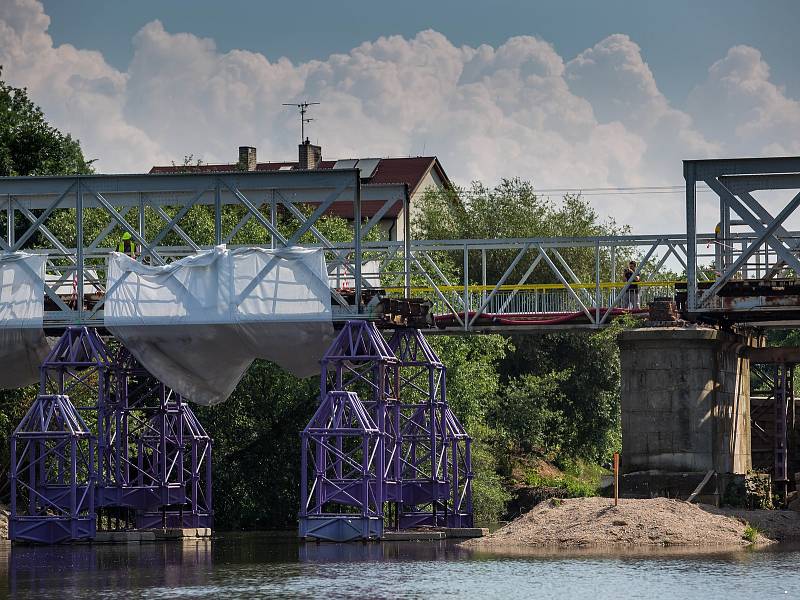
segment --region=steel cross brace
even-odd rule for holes
[[[725,186],[717,181],[708,181],[709,186],[718,192],[722,201],[743,218],[758,236],[748,248],[739,255],[732,265],[728,266],[722,274],[700,298],[699,305],[703,306],[739,269],[759,248],[762,244],[767,243],[776,251],[791,268],[800,274],[800,261],[791,252],[791,248],[775,237],[774,233],[782,224],[800,205],[800,192],[795,196],[767,226],[763,226],[752,215]]]

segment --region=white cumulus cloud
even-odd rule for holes
[[[522,176],[540,187],[660,185],[681,182],[681,158],[732,155],[800,152],[800,104],[770,80],[768,67],[756,49],[738,45],[709,69],[708,77],[693,90],[684,108],[673,106],[662,93],[637,44],[626,35],[614,34],[566,61],[548,42],[533,36],[512,37],[499,46],[457,47],[438,31],[423,31],[411,38],[391,36],[364,42],[346,53],[297,64],[283,58],[272,62],[261,54],[245,50],[219,51],[213,40],[186,33],[168,32],[158,20],[147,24],[133,38],[133,59],[125,72],[110,66],[99,52],[54,44],[48,33],[49,19],[38,0],[8,0],[0,5],[0,57],[4,80],[27,88],[55,125],[79,138],[101,172],[142,171],[192,154],[208,162],[235,162],[237,145],[257,145],[259,160],[286,160],[295,156],[298,133],[297,115],[280,104],[305,98],[324,102],[314,110],[310,136],[322,144],[325,157],[438,154],[451,178],[462,184],[478,178],[492,184],[502,177]],[[640,231],[683,230],[682,197],[673,201],[604,197],[593,198],[598,211]]]
[[[148,153],[161,162],[169,156],[150,137],[146,132],[130,123],[124,114],[128,76],[109,66],[100,52],[80,50],[69,44],[55,46],[47,32],[50,20],[39,2],[32,0],[9,0],[0,4],[0,62],[3,66],[3,77],[10,83],[27,87],[33,99],[43,107],[49,120],[61,129],[81,139],[89,157],[101,157],[101,168],[126,171],[140,170],[144,168],[143,159]]]
[[[724,58],[714,63],[709,69],[707,79],[692,91],[689,98],[689,106],[692,111],[704,116],[703,121],[698,123],[700,129],[709,137],[716,140],[732,155],[800,155],[800,102],[787,96],[784,90],[770,80],[770,69],[758,50],[748,46],[740,45],[731,48]]]

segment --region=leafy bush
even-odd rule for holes
[[[513,443],[523,452],[546,449],[553,452],[558,452],[569,433],[570,420],[565,411],[567,399],[562,390],[562,386],[569,378],[571,374],[570,369],[558,372],[554,371],[541,375],[527,374],[511,380],[505,389],[502,399],[494,409],[493,421],[508,432]]]
[[[511,499],[511,495],[506,488],[503,478],[498,474],[498,456],[495,451],[496,441],[491,439],[492,433],[486,426],[477,426],[470,432],[473,438],[472,449],[472,463],[474,476],[472,485],[474,518],[477,523],[490,523],[498,521],[505,511],[507,502]]]
[[[771,477],[767,474],[748,472],[745,477],[745,493],[747,506],[751,509],[770,509],[774,508],[772,492],[772,482]]]
[[[757,540],[760,533],[760,530],[756,527],[748,523],[745,529],[742,537],[751,543],[755,543]]]
[[[517,410],[540,410],[543,423],[537,424],[527,415],[522,415],[533,432],[542,427],[556,429],[546,432],[543,445],[540,440],[516,439],[522,449],[540,446],[550,454],[601,463],[609,461],[613,453],[621,448],[620,385],[620,371],[619,354],[616,339],[621,331],[638,323],[635,318],[617,318],[607,329],[592,333],[562,333],[539,336],[514,335],[511,339],[514,351],[508,353],[500,366],[501,374],[507,382],[505,401],[518,404]],[[512,427],[517,420],[510,408],[502,407],[495,415],[494,426],[507,427],[509,419]],[[514,431],[523,435],[526,429],[517,426]]]

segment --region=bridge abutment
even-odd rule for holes
[[[709,470],[719,474],[742,474],[751,470],[750,417],[750,376],[749,361],[741,351],[749,342],[747,337],[713,329],[673,327],[654,327],[624,331],[620,337],[622,434],[623,438],[622,469],[633,493],[686,497]],[[705,492],[713,491],[713,485],[706,486]]]

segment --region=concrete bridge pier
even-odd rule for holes
[[[686,499],[711,470],[715,473],[702,489],[699,500],[717,504],[733,474],[746,474],[751,468],[750,415],[750,377],[749,360],[743,351],[750,341],[747,337],[713,329],[693,327],[654,327],[624,331],[619,338],[621,361],[621,401],[623,446],[621,459],[624,494],[632,496],[665,496]]]

